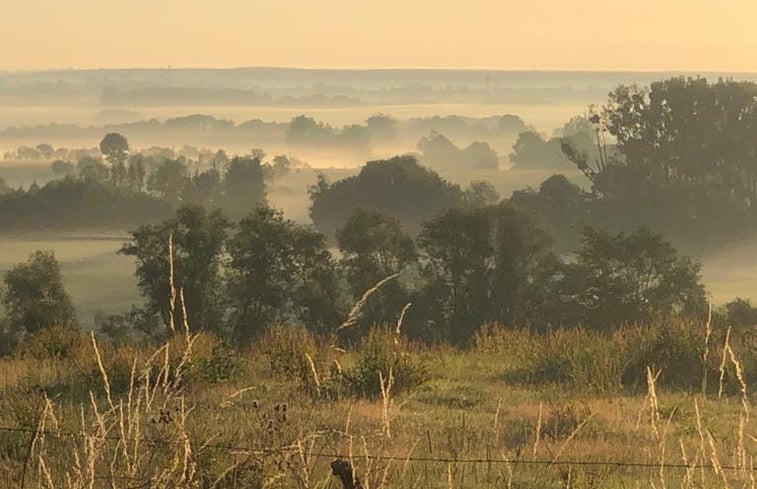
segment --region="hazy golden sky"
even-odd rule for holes
[[[756,71],[757,67],[757,0],[520,0],[128,0],[0,0],[0,69],[159,67],[301,66],[306,67],[415,67],[523,69]]]

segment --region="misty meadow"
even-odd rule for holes
[[[513,488],[518,489],[755,488],[757,444],[753,390],[757,376],[757,122],[757,68],[737,55],[756,45],[744,23],[757,8],[744,3],[742,11],[681,4],[600,5],[594,0],[575,6],[508,5],[476,0],[464,7],[448,2],[280,2],[137,2],[128,9],[82,0],[8,5],[7,47],[0,47],[0,486],[27,489],[297,488],[302,489]],[[38,19],[35,38],[20,18]]]

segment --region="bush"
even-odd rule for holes
[[[230,382],[237,379],[242,369],[242,362],[237,352],[224,343],[219,342],[213,345],[212,350],[209,356],[197,358],[194,362],[191,369],[191,378],[212,383]]]
[[[57,326],[42,329],[24,339],[21,346],[21,352],[22,356],[29,357],[39,361],[52,360],[60,360],[73,358],[81,355],[86,357],[90,355],[84,353],[88,348],[91,353],[91,340],[86,334],[77,328]]]
[[[298,383],[299,387],[312,397],[336,397],[338,388],[334,383],[340,380],[333,375],[331,367],[336,360],[334,349],[320,341],[311,333],[304,328],[293,328],[282,326],[274,326],[269,329],[261,341],[261,349],[268,359],[270,369],[273,374]]]
[[[491,353],[502,353],[515,358],[520,367],[509,375],[512,380],[535,384],[561,384],[592,392],[614,392],[620,389],[623,360],[619,354],[619,346],[600,334],[580,329],[560,329],[550,333],[542,334],[533,333],[527,330],[508,330],[493,325],[478,331],[475,339],[476,347]]]
[[[393,332],[386,329],[374,328],[364,340],[358,353],[356,365],[345,374],[345,379],[352,394],[359,397],[374,399],[380,398],[382,394],[381,378],[388,383],[390,376],[393,380],[391,392],[394,395],[410,391],[426,382],[429,378],[427,366],[415,356],[409,352],[411,346],[406,339],[396,336]]]
[[[559,384],[594,393],[612,393],[624,388],[629,390],[646,389],[646,367],[659,372],[658,385],[674,389],[699,390],[703,388],[703,376],[710,380],[707,391],[711,393],[717,390],[726,331],[722,326],[714,331],[709,340],[709,352],[706,365],[704,359],[706,329],[704,324],[690,320],[673,319],[653,326],[627,326],[608,336],[598,332],[579,329],[562,329],[546,334],[538,334],[523,330],[510,330],[495,326],[481,328],[475,338],[476,349],[490,354],[506,355],[516,359],[519,368],[508,374],[509,380],[535,384]],[[748,330],[733,330],[729,341],[744,371],[744,377],[748,380],[757,374],[757,344]],[[724,390],[729,393],[737,392],[739,385],[729,360],[724,378]]]
[[[623,384],[628,387],[646,388],[646,367],[651,368],[653,372],[660,371],[657,385],[672,388],[690,390],[701,390],[703,386],[703,375],[712,381],[706,390],[710,392],[716,392],[719,366],[722,356],[722,349],[725,339],[725,331],[720,327],[710,338],[707,364],[704,363],[705,340],[706,332],[704,324],[683,320],[673,320],[649,327],[629,328],[617,332],[613,337],[616,342],[623,344],[624,356],[627,360],[622,376]],[[728,390],[733,392],[735,379],[729,375],[725,378],[728,382]]]

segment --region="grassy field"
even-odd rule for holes
[[[88,329],[94,326],[94,316],[99,311],[110,313],[126,312],[134,304],[140,304],[141,300],[134,275],[134,262],[132,258],[123,256],[117,253],[126,238],[125,233],[91,235],[83,231],[80,235],[60,236],[41,235],[10,238],[0,238],[0,274],[18,263],[26,260],[30,253],[36,250],[52,250],[60,264],[65,286],[72,298],[81,325]]]
[[[536,374],[539,352],[551,341],[578,352],[588,337],[580,334],[536,338],[516,331],[480,343],[472,350],[418,347],[386,333],[359,348],[338,351],[303,334],[279,329],[242,354],[222,347],[210,337],[179,335],[164,346],[114,347],[70,334],[48,334],[25,346],[24,355],[0,361],[0,428],[18,428],[0,432],[0,481],[19,488],[22,476],[27,487],[276,488],[341,488],[328,464],[339,456],[350,463],[364,488],[499,488],[754,487],[753,457],[757,450],[757,426],[750,412],[755,396],[732,388],[719,398],[715,375],[707,396],[665,385],[656,375],[640,376],[636,388],[613,386],[611,371],[626,354],[605,358],[591,347],[583,355],[589,376],[576,381],[524,382],[523,369]],[[377,395],[359,395],[346,387],[368,379],[382,386]],[[735,364],[744,360],[739,349],[734,362],[724,362],[724,378],[738,386]],[[716,368],[725,350],[712,343],[708,363]],[[407,383],[407,370],[426,372],[419,385]],[[610,383],[592,385],[591,376]],[[48,354],[54,346],[60,354],[54,359]],[[722,330],[712,337],[722,341]]]

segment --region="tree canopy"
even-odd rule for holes
[[[131,241],[124,244],[120,253],[137,258],[136,273],[140,289],[147,300],[147,311],[151,314],[160,316],[164,325],[173,321],[173,327],[182,328],[185,321],[192,330],[203,330],[220,331],[223,312],[220,267],[230,223],[217,211],[209,212],[201,207],[182,207],[177,211],[176,216],[158,225],[143,225],[133,232]]]
[[[59,265],[52,252],[37,251],[31,254],[27,261],[18,265],[6,272],[0,297],[5,310],[7,327],[11,333],[18,335],[35,333],[41,329],[54,326],[76,326],[77,322],[72,302],[64,287]]]
[[[499,158],[496,152],[485,142],[476,141],[463,149],[458,148],[455,144],[443,135],[438,133],[434,133],[419,140],[417,147],[422,151],[422,162],[428,167],[440,169],[484,169],[495,170],[499,168]]]
[[[346,222],[350,214],[358,209],[374,211],[397,218],[409,232],[414,233],[420,229],[420,223],[449,208],[465,206],[465,193],[456,185],[450,184],[433,171],[422,167],[411,155],[391,159],[368,162],[358,175],[341,180],[331,184],[322,178],[317,185],[310,189],[311,202],[310,215],[317,228],[331,237]]]

